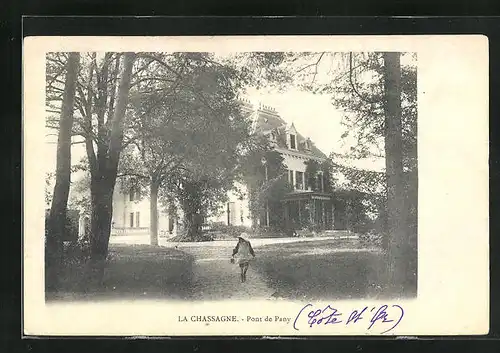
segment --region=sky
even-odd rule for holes
[[[299,133],[306,137],[309,137],[321,151],[328,155],[332,152],[343,154],[348,153],[351,146],[348,140],[342,140],[341,135],[345,132],[345,128],[341,123],[343,115],[341,111],[337,110],[331,103],[329,95],[314,94],[296,89],[291,89],[285,92],[280,92],[263,89],[259,90],[254,89],[247,90],[247,98],[257,105],[260,103],[275,108],[277,113],[288,123],[293,123]],[[380,158],[373,159],[353,160],[348,161],[344,160],[343,163],[360,168],[381,171],[384,167],[384,160]]]

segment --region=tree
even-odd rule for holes
[[[135,53],[106,53],[102,55],[95,53],[82,54],[81,68],[78,72],[74,107],[75,119],[71,132],[73,136],[80,136],[84,139],[73,143],[85,143],[90,175],[91,225],[90,239],[91,261],[89,267],[98,282],[102,278],[104,261],[107,255],[112,213],[112,197],[116,180],[118,164],[123,147],[130,142],[124,142],[124,125],[130,90],[132,71],[135,59]],[[60,67],[67,58],[59,53],[53,53],[47,56],[47,111],[49,115],[47,121],[47,127],[55,127],[57,120],[52,114],[57,112],[60,95]]]
[[[97,112],[97,151],[94,151],[94,140],[91,134],[92,122],[87,116],[87,127],[86,146],[91,176],[91,231],[90,238],[91,260],[101,264],[107,257],[112,215],[112,198],[116,180],[119,160],[122,146],[124,131],[123,125],[129,97],[132,70],[135,58],[135,53],[124,53],[122,61],[123,66],[116,95],[116,107],[107,106],[108,86],[107,81],[107,67],[103,66],[101,72],[97,76],[97,82],[98,92],[96,104]],[[105,62],[111,59],[111,53],[105,53]],[[105,123],[105,112],[107,107],[109,114]],[[118,68],[118,56],[116,60]]]
[[[177,191],[164,193],[166,198],[181,198],[180,205],[186,208],[185,216],[190,238],[197,239],[200,224],[193,219],[201,220],[212,207],[216,207],[214,201],[223,202],[222,194],[229,188],[230,182],[234,177],[234,166],[230,161],[236,161],[238,146],[244,143],[249,123],[242,115],[236,98],[241,86],[242,79],[239,71],[229,64],[209,53],[141,53],[141,58],[152,61],[161,71],[161,77],[151,77],[144,73],[140,86],[131,101],[133,108],[132,113],[135,123],[129,131],[135,141],[129,147],[121,165],[121,175],[127,176],[135,183],[147,183],[149,187],[151,219],[150,227],[152,244],[158,244],[157,212],[159,191],[163,188],[170,188]],[[206,165],[212,160],[211,169]],[[215,192],[215,188],[220,188],[220,192]]]
[[[332,173],[333,165],[330,160],[326,160],[322,162],[318,162],[317,160],[312,159],[305,162],[306,166],[305,174],[306,176],[306,186],[310,188],[314,191],[321,191],[327,193],[331,193],[333,190],[334,182]]]
[[[75,95],[75,88],[80,57],[78,53],[73,52],[68,55],[66,67],[66,78],[64,86],[59,124],[59,130],[57,146],[57,162],[54,191],[49,215],[47,224],[46,255],[47,282],[49,290],[57,288],[58,282],[58,270],[61,264],[62,252],[62,240],[65,235],[66,215],[68,198],[70,185],[71,161],[71,131],[73,123],[73,107]]]
[[[120,158],[121,151],[133,143],[138,146],[137,139],[141,137],[138,133],[140,118],[149,119],[155,114],[143,110],[144,115],[140,117],[136,114],[121,115],[126,111],[128,98],[133,102],[148,94],[152,96],[156,92],[168,97],[175,96],[179,90],[186,93],[180,101],[198,104],[198,108],[189,104],[190,111],[183,116],[205,109],[204,115],[216,120],[221,116],[226,118],[233,115],[227,102],[235,99],[235,94],[241,86],[256,77],[251,70],[240,70],[234,62],[208,53],[140,53],[136,55],[119,53],[88,53],[83,55],[82,67],[78,74],[75,108],[76,117],[72,132],[73,136],[80,136],[84,139],[72,143],[85,143],[91,177],[92,229],[92,260],[101,261],[107,253],[111,215],[111,199],[117,174],[115,170]],[[61,76],[67,57],[61,53],[50,53],[47,57],[47,97],[48,127],[57,128],[58,120],[56,115],[61,97]],[[236,125],[232,122],[228,124],[220,120],[218,139],[223,140],[225,129]],[[165,87],[158,87],[162,83],[168,83],[170,94],[165,94]],[[183,71],[186,67],[190,70],[186,76]],[[260,58],[259,63],[269,60]],[[155,193],[155,182],[151,191]]]
[[[284,211],[281,201],[286,193],[292,190],[287,180],[286,166],[283,164],[284,159],[279,152],[275,151],[266,136],[255,134],[250,137],[245,146],[239,162],[239,180],[245,186],[246,190],[240,190],[241,197],[247,196],[249,201],[249,209],[252,221],[252,228],[256,229],[259,225],[258,220],[261,220],[260,225],[266,224],[267,220],[266,212],[269,216],[269,226],[284,230],[284,225],[280,216]]]
[[[49,209],[52,201],[53,192],[53,188],[52,184],[55,176],[55,174],[50,172],[46,173],[45,180],[45,187],[44,191],[45,197],[45,204]]]
[[[402,84],[402,72],[400,62],[401,53],[372,53],[366,57],[371,70],[370,96],[360,92],[353,81],[353,61],[351,53],[350,60],[350,88],[358,98],[359,107],[355,108],[344,100],[344,104],[357,113],[353,115],[355,120],[351,120],[351,124],[357,128],[358,142],[353,152],[363,156],[370,155],[370,147],[376,146],[379,136],[383,138],[385,162],[385,181],[387,220],[387,232],[385,236],[384,246],[387,250],[387,256],[389,283],[398,294],[403,294],[405,287],[415,281],[416,263],[410,263],[416,252],[416,235],[410,235],[409,221],[416,222],[416,217],[413,221],[408,218],[409,196],[406,191],[409,179],[405,177],[405,169],[409,174],[416,173],[416,79],[406,77],[406,86]],[[410,75],[414,71],[410,69],[405,75]],[[370,118],[364,118],[367,114]]]
[[[240,154],[240,147],[248,137],[249,122],[241,116],[237,117],[228,111],[220,110],[215,116],[202,109],[206,114],[196,114],[197,118],[194,127],[185,126],[184,136],[187,140],[191,151],[178,169],[177,177],[170,179],[170,188],[178,200],[183,211],[185,227],[187,231],[187,239],[194,240],[201,240],[201,224],[207,215],[217,211],[221,203],[227,201],[227,191],[234,189],[234,183],[238,177],[238,162]],[[235,101],[232,103],[236,109],[235,114],[239,114],[239,104]]]
[[[384,82],[385,102],[384,106],[385,116],[385,151],[386,161],[388,212],[388,255],[390,282],[396,285],[399,294],[404,294],[404,287],[408,274],[407,258],[409,245],[407,231],[407,215],[404,190],[405,181],[403,176],[402,131],[401,86],[400,53],[384,53]]]
[[[150,72],[143,72],[135,82],[136,90],[131,98],[131,119],[133,123],[128,131],[133,141],[125,150],[119,166],[120,170],[119,176],[123,177],[121,186],[125,190],[133,188],[140,189],[149,189],[150,215],[150,239],[151,245],[158,245],[158,199],[159,191],[166,179],[172,176],[172,172],[180,164],[183,159],[182,153],[186,146],[182,132],[174,125],[174,120],[190,119],[189,115],[181,114],[179,107],[180,92],[183,88],[182,83],[187,60],[181,56],[174,55],[153,56],[156,64],[154,77]],[[170,70],[160,70],[166,65]],[[149,60],[153,61],[148,54],[144,54]]]
[[[77,179],[71,182],[70,192],[68,202],[68,206],[72,209],[79,210],[81,214],[91,214],[91,195],[90,190],[91,178],[89,170],[85,169],[82,175]]]
[[[398,292],[402,292],[404,286],[414,286],[416,282],[416,214],[417,196],[416,192],[417,156],[416,133],[416,70],[413,64],[401,66],[400,61],[401,53],[300,53],[293,58],[301,67],[295,70],[294,81],[305,89],[318,94],[331,94],[333,105],[345,112],[343,123],[347,130],[341,137],[351,143],[352,147],[348,157],[357,159],[371,157],[385,158],[386,172],[379,173],[341,165],[341,163],[334,161],[336,169],[341,170],[355,188],[366,189],[377,196],[378,200],[384,200],[385,207],[381,208],[380,217],[387,215],[387,229],[385,245],[388,257],[390,282],[399,287]],[[405,58],[416,58],[414,54],[404,53]]]

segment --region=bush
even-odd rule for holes
[[[252,231],[247,227],[243,226],[229,225],[227,225],[223,223],[213,223],[210,228],[210,232],[219,233],[230,236],[231,237],[236,237],[240,235],[242,234],[240,233],[246,232],[248,233]]]
[[[68,210],[67,212],[66,231],[67,237],[64,241],[78,241],[79,224],[79,220],[80,214],[78,210]]]
[[[213,235],[209,233],[203,232],[195,239],[191,239],[187,236],[187,232],[183,231],[185,232],[178,232],[176,236],[171,237],[168,241],[171,242],[191,242],[195,241],[196,242],[204,242],[211,241],[215,240]]]
[[[66,220],[65,227],[65,236],[63,241],[68,241],[75,242],[78,240],[79,222],[79,210],[67,210]],[[46,208],[45,217],[45,235],[47,235],[48,227],[48,221],[50,210]]]
[[[65,242],[64,247],[64,252],[63,259],[66,264],[81,264],[86,262],[90,257],[90,244],[88,239],[78,239],[77,241]]]
[[[273,238],[284,237],[293,236],[293,233],[291,229],[288,233],[280,228],[281,227],[269,226],[263,226],[255,230],[254,235],[255,237],[268,238]]]
[[[379,247],[382,246],[382,242],[383,236],[380,234],[373,231],[372,231],[360,234],[359,238],[361,242],[365,245],[375,246]]]

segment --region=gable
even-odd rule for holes
[[[308,150],[306,147],[306,138],[298,132],[293,123],[289,124],[284,120],[274,111],[270,110],[259,109],[256,111],[255,124],[255,132],[266,135],[270,138],[272,133],[276,137],[275,142],[278,148],[288,149],[287,140],[287,134],[291,133],[295,135],[296,143],[296,150],[301,153],[319,158],[326,159],[327,157],[324,153],[315,146],[314,142],[310,140],[310,145]]]
[[[288,134],[292,134],[297,135],[297,131],[293,123],[291,125],[287,126],[286,131]]]

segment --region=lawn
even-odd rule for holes
[[[104,275],[103,286],[96,290],[86,291],[82,289],[84,281],[84,265],[75,263],[67,266],[64,271],[62,278],[61,290],[57,293],[49,293],[46,299],[97,299],[126,299],[130,298],[183,299],[189,296],[190,285],[192,274],[193,257],[186,253],[175,249],[145,245],[110,245],[109,254],[109,260],[106,266]]]
[[[318,240],[314,241],[264,245],[256,249],[258,259],[254,262],[257,269],[268,281],[269,286],[276,289],[279,297],[290,299],[353,299],[370,297],[375,298],[382,294],[384,266],[381,252],[375,250],[367,251],[355,242],[338,240]]]

